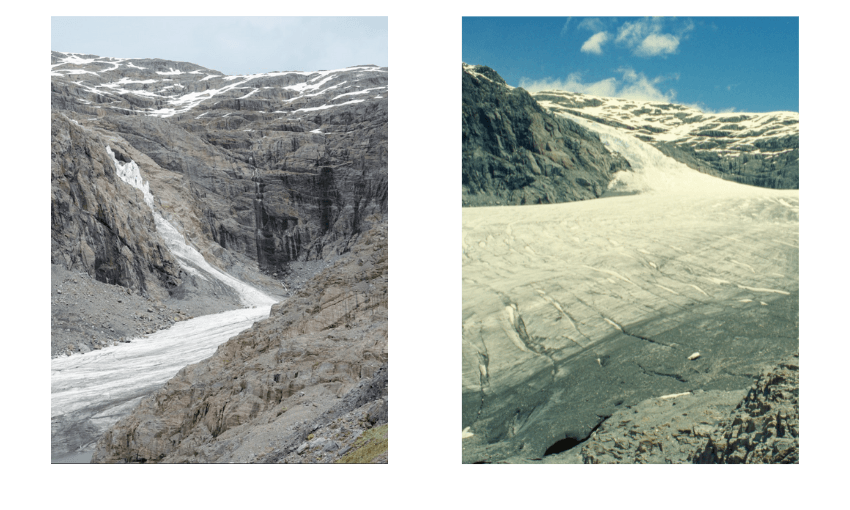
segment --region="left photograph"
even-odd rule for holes
[[[51,463],[388,463],[388,19],[384,17],[330,18],[168,18],[52,17],[51,22]]]

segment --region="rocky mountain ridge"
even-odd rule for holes
[[[68,271],[86,273],[103,284],[118,285],[168,308],[220,311],[227,301],[239,307],[239,298],[172,252],[155,233],[155,214],[172,224],[182,238],[214,266],[281,298],[313,273],[306,266],[319,264],[324,257],[345,252],[367,216],[387,213],[387,69],[371,66],[312,72],[276,72],[230,77],[194,64],[156,59],[121,59],[52,51],[51,57],[52,161],[52,263]],[[147,208],[143,195],[116,176],[117,166],[137,162],[141,179],[148,184],[155,201]],[[98,348],[91,335],[64,339],[57,329],[53,354]],[[208,301],[219,295],[220,306]]]
[[[745,184],[782,189],[799,189],[799,113],[782,111],[763,113],[729,112],[725,113],[706,113],[694,108],[677,104],[602,97],[563,91],[552,90],[536,92],[533,96],[543,107],[554,113],[564,112],[624,130],[645,142],[651,143],[663,153],[701,172]]]
[[[629,169],[628,162],[605,147],[594,133],[569,120],[553,115],[541,107],[535,99],[523,89],[509,87],[496,72],[488,67],[462,64],[463,109],[462,113],[463,145],[462,189],[464,206],[511,205],[555,203],[599,197],[604,193],[615,172]]]
[[[347,238],[360,231],[362,217],[387,211],[387,69],[366,65],[334,71],[265,73],[245,76],[226,76],[193,64],[152,59],[120,59],[52,52],[51,97],[54,113],[68,119],[64,125],[80,129],[79,141],[99,136],[96,146],[112,144],[121,159],[137,161],[167,219],[192,240],[206,257],[219,257],[224,267],[235,263],[234,257],[250,259],[269,275],[287,273],[290,261],[316,260],[328,253],[345,251]],[[161,262],[149,258],[159,270],[158,287],[178,286],[180,277],[167,257]],[[98,272],[96,259],[89,263],[80,255],[81,261],[53,261],[69,268],[83,266],[90,274]],[[105,152],[89,143],[81,151],[100,160],[100,167],[108,168]],[[57,147],[54,162],[75,153],[69,147]],[[111,279],[132,280],[129,269],[111,275]],[[86,252],[73,246],[62,248],[63,253]],[[93,235],[95,245],[103,235]],[[96,276],[103,282],[110,275]]]

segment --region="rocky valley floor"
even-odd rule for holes
[[[85,273],[69,271],[53,263],[51,267],[51,357],[89,352],[109,346],[122,344],[167,328],[180,321],[243,307],[238,295],[227,287],[203,288],[203,280],[191,279],[192,290],[166,300],[154,299],[130,292],[126,288],[97,281]],[[282,300],[293,292],[299,289],[317,273],[333,262],[333,256],[326,260],[297,262],[290,263],[290,271],[285,277],[273,278],[242,268],[242,276],[250,275],[253,285]]]

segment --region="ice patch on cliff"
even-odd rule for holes
[[[143,193],[146,204],[150,207],[155,220],[156,230],[183,269],[192,274],[200,276],[194,266],[210,275],[217,280],[234,289],[239,295],[244,305],[248,307],[269,306],[276,303],[275,299],[227,274],[210,265],[196,249],[186,243],[182,234],[169,222],[160,215],[153,206],[154,200],[149,188],[149,183],[142,178],[138,165],[133,161],[123,163],[117,160],[113,151],[107,145],[106,150],[114,162],[118,176],[124,181]]]

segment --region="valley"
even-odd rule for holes
[[[224,462],[222,455],[207,451],[227,430],[239,428],[238,441],[230,437],[227,449],[240,451],[237,462],[342,462],[365,447],[376,453],[362,462],[386,462],[387,388],[387,69],[369,65],[322,71],[281,71],[231,77],[195,64],[157,59],[125,59],[53,51],[51,66],[51,247],[52,281],[51,388],[52,460],[60,462]],[[169,450],[180,447],[179,457],[157,449],[160,434],[147,435],[150,419],[133,422],[133,415],[168,412],[168,401],[152,398],[189,367],[207,366],[229,345],[241,352],[241,342],[266,345],[266,350],[229,358],[227,369],[204,370],[204,387],[226,388],[226,393],[196,394],[206,414],[213,406],[218,417],[188,439],[169,434]],[[279,449],[266,449],[262,458],[239,449],[258,440],[258,418],[276,428]],[[307,446],[307,429],[326,431],[333,439],[321,437],[322,455]],[[132,423],[119,452],[107,453],[121,424]],[[298,359],[281,354],[258,365],[256,358],[273,347],[274,352],[295,352],[310,346]],[[333,338],[332,348],[309,335]],[[251,400],[248,413],[233,402]],[[348,424],[345,434],[334,432],[341,423]],[[251,392],[261,379],[265,392]],[[186,406],[173,410],[183,417]]]
[[[463,463],[695,462],[710,436],[722,433],[721,424],[763,371],[770,370],[794,356],[799,346],[799,191],[750,186],[698,172],[627,130],[552,107],[551,112],[595,134],[611,156],[627,159],[629,166],[613,174],[598,198],[553,204],[463,208],[463,384]],[[680,424],[672,435],[658,433],[657,428],[670,426],[675,415]],[[746,458],[749,446],[735,454],[737,459]],[[609,422],[628,423],[628,432]]]

